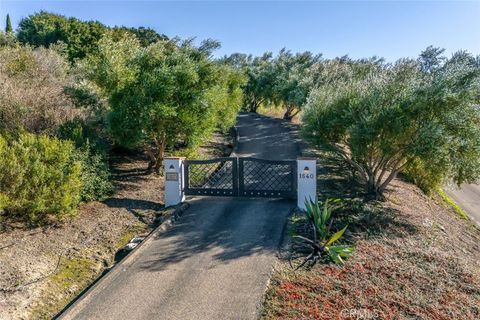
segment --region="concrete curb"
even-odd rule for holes
[[[173,208],[174,209],[170,216],[163,221],[158,227],[151,231],[145,239],[126,256],[103,274],[91,285],[83,291],[71,302],[62,310],[58,314],[53,317],[53,319],[71,319],[80,311],[80,307],[86,303],[85,299],[88,297],[92,299],[95,295],[95,289],[103,285],[108,281],[112,279],[117,275],[124,270],[134,262],[134,258],[138,256],[142,248],[149,240],[156,236],[159,236],[167,231],[182,214],[189,208],[189,203],[185,202]],[[168,210],[172,208],[164,208]]]

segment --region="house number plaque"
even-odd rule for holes
[[[166,172],[165,178],[166,176],[166,181],[178,181],[178,172]]]

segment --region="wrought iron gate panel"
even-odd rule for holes
[[[239,196],[262,197],[281,197],[296,198],[296,161],[285,160],[283,161],[256,159],[257,158],[239,158]]]
[[[228,157],[230,158],[219,158],[207,160],[187,160],[184,162],[185,168],[185,194],[190,195],[204,195],[227,196],[234,196],[238,195],[238,169],[237,158]]]
[[[239,158],[230,157],[226,158],[219,158],[207,160],[185,160],[185,183],[184,190],[186,195],[229,196],[262,197],[279,197],[296,198],[296,188],[297,166],[296,161],[290,160],[276,161],[278,160],[267,160],[252,158]]]

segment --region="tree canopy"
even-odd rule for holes
[[[314,83],[311,73],[314,69],[313,67],[320,61],[321,56],[306,52],[294,54],[283,48],[275,58],[270,52],[266,52],[262,56],[256,57],[237,53],[223,58],[223,61],[243,71],[247,76],[248,80],[244,87],[245,96],[244,107],[247,111],[256,112],[260,105],[269,106],[282,106],[285,110],[284,118],[290,120],[299,113]]]
[[[243,83],[242,75],[226,65],[212,61],[209,54],[212,43],[205,43],[198,48],[193,47],[190,42],[177,43],[172,41],[161,41],[142,49],[137,39],[127,36],[118,42],[106,37],[100,42],[98,55],[92,57],[90,64],[93,68],[89,78],[96,82],[108,95],[110,103],[109,125],[112,135],[117,143],[129,148],[142,147],[150,158],[150,166],[159,170],[166,148],[193,147],[206,140],[216,128],[225,129],[233,125],[243,97],[240,87]]]
[[[422,164],[422,169],[430,175],[440,177],[441,182],[452,178],[457,184],[475,181],[480,176],[480,110],[479,106],[480,70],[479,60],[464,52],[458,52],[448,59],[441,55],[442,51],[435,48],[427,48],[418,60],[402,59],[391,65],[381,62],[366,64],[362,60],[357,64],[342,64],[343,68],[333,72],[333,78],[314,90],[308,100],[304,116],[304,135],[316,145],[325,147],[341,156],[353,169],[364,184],[368,193],[381,198],[386,188],[399,172],[413,166]]]
[[[43,46],[48,48],[51,45],[62,41],[66,46],[66,50],[67,56],[70,62],[76,61],[96,52],[98,42],[107,30],[114,30],[120,38],[122,33],[129,33],[134,35],[139,41],[140,45],[146,46],[157,41],[166,39],[167,37],[159,34],[152,29],[142,27],[138,28],[116,27],[110,28],[97,21],[84,21],[74,18],[68,18],[64,16],[43,11],[32,15],[21,20],[17,33],[18,40],[22,43],[31,45],[35,47]]]

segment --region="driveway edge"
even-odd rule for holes
[[[256,319],[261,319],[263,315],[264,311],[264,306],[268,291],[270,288],[273,274],[283,259],[287,258],[284,256],[285,252],[290,252],[290,247],[292,243],[292,239],[289,233],[289,229],[291,225],[291,217],[298,211],[298,207],[293,207],[290,211],[283,226],[280,240],[277,251],[275,254],[275,260],[269,273],[265,288],[260,301],[257,306],[257,310]]]
[[[173,211],[169,217],[163,221],[160,225],[150,232],[146,238],[126,256],[112,267],[110,269],[106,269],[103,274],[98,277],[90,286],[85,289],[63,309],[58,314],[53,317],[53,319],[71,319],[75,316],[79,309],[85,302],[86,298],[94,294],[95,289],[109,280],[110,280],[120,272],[123,272],[127,266],[131,265],[134,259],[149,240],[155,236],[159,236],[168,230],[174,223],[189,207],[189,202],[184,202],[174,207]],[[168,210],[170,208],[164,208]],[[73,313],[70,316],[69,313]]]

